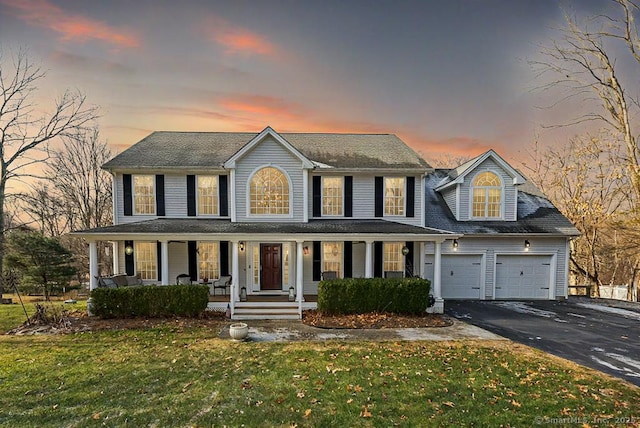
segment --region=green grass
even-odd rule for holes
[[[83,311],[86,310],[86,301],[79,301],[75,304],[66,304],[61,301],[46,302],[32,299],[27,296],[23,298],[24,310],[16,294],[6,294],[5,292],[4,297],[9,297],[13,299],[13,304],[7,305],[0,305],[0,334],[8,331],[23,324],[26,320],[25,309],[30,317],[35,313],[35,305],[38,303],[46,305],[52,305],[58,307],[62,307],[69,310],[79,310]]]
[[[640,388],[511,342],[347,342],[237,343],[217,338],[218,328],[182,328],[179,323],[167,321],[163,327],[138,330],[88,332],[61,336],[0,336],[0,426],[14,427],[53,426],[273,426],[532,426],[539,422],[564,420],[571,426],[570,417],[590,422],[595,418],[638,417],[640,413]]]

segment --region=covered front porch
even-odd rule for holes
[[[138,233],[126,230],[135,227],[131,224],[101,228],[107,230],[82,233],[89,241],[90,252],[91,288],[97,287],[97,240],[107,240],[113,243],[113,271],[140,275],[145,284],[167,285],[177,283],[178,276],[187,277],[191,283],[202,283],[210,285],[218,278],[230,278],[228,289],[210,287],[209,309],[225,311],[230,308],[232,318],[239,319],[251,308],[262,308],[263,318],[270,318],[281,309],[290,316],[301,317],[303,310],[316,308],[318,284],[323,279],[358,277],[368,278],[379,277],[425,276],[425,243],[433,243],[435,250],[434,277],[432,281],[432,293],[436,300],[432,312],[442,312],[443,306],[440,289],[440,255],[442,241],[459,237],[445,232],[380,220],[362,221],[316,221],[298,224],[258,224],[254,223],[232,224],[211,220],[158,219],[137,224]],[[142,232],[147,225],[142,223],[155,223],[154,230],[162,221],[165,230],[152,233]],[[197,230],[183,230],[188,226],[197,226]],[[230,224],[234,230],[228,230]]]

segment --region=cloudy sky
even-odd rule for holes
[[[544,103],[533,89],[538,85],[528,63],[562,22],[562,12],[573,5],[552,0],[332,1],[280,1],[34,0],[0,0],[0,45],[5,57],[20,47],[27,47],[31,58],[48,70],[47,78],[38,85],[43,107],[66,88],[78,88],[101,109],[100,132],[116,150],[121,150],[155,130],[226,131],[259,131],[268,125],[280,132],[375,132],[396,134],[427,158],[445,153],[474,156],[491,147],[509,159],[521,157],[536,137],[547,143],[557,143],[560,136],[540,129],[558,112],[536,108]],[[590,0],[577,2],[590,12],[605,8],[607,1]]]

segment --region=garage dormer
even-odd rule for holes
[[[525,183],[526,179],[495,152],[490,150],[477,157],[450,171],[448,175],[439,183],[435,190],[440,193],[458,222],[459,221],[515,221],[517,217],[517,199],[518,185]]]

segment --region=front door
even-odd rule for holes
[[[282,244],[260,244],[261,254],[261,290],[282,290],[282,265],[281,260],[282,248]]]

